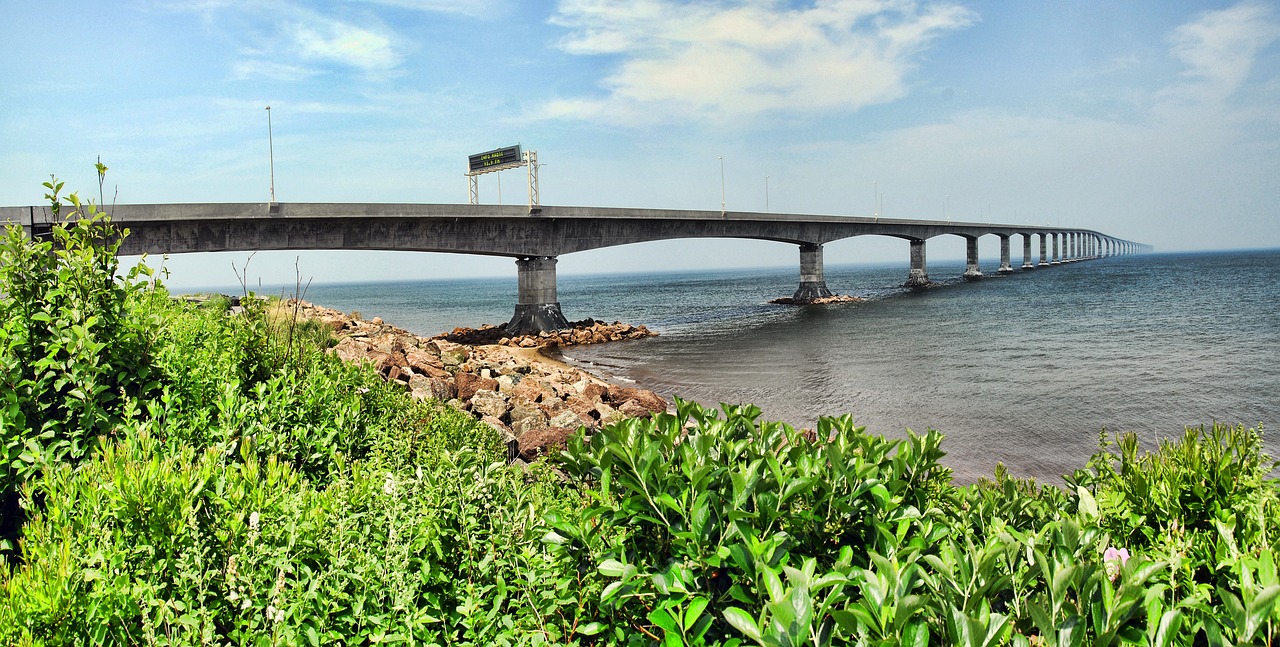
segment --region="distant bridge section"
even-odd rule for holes
[[[822,245],[836,240],[865,235],[891,236],[909,241],[911,261],[906,287],[929,286],[924,242],[939,235],[957,235],[967,240],[966,279],[982,278],[978,265],[977,239],[990,234],[1000,238],[1002,273],[1015,271],[1010,262],[1010,237],[1022,236],[1024,269],[1107,256],[1149,251],[1151,247],[1086,229],[1037,226],[771,213],[548,206],[531,209],[519,206],[436,204],[262,203],[210,203],[194,204],[115,205],[111,209],[113,224],[131,230],[120,250],[121,255],[260,250],[389,250],[479,254],[515,257],[518,270],[518,299],[508,330],[515,332],[550,330],[568,326],[557,299],[555,265],[559,255],[631,243],[688,238],[736,238],[766,240],[798,245],[800,257],[800,284],[793,297],[802,302],[831,295],[823,275]],[[0,220],[21,224],[30,234],[41,235],[52,226],[47,207],[0,207]],[[1039,237],[1039,262],[1033,262],[1032,242]]]

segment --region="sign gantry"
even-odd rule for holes
[[[468,156],[468,172],[464,174],[469,179],[469,204],[479,205],[478,188],[478,175],[500,171],[523,166],[528,166],[529,198],[529,208],[531,212],[540,207],[539,199],[537,151],[522,151],[521,145],[514,145]]]

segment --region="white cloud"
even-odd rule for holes
[[[492,17],[500,13],[499,0],[353,0],[358,2],[415,11],[438,13],[450,13],[476,17]]]
[[[242,80],[258,77],[262,77],[280,81],[291,82],[300,81],[315,75],[316,70],[302,66],[256,59],[245,59],[232,63],[231,79]]]
[[[1245,2],[1224,10],[1203,13],[1194,21],[1178,27],[1170,37],[1173,56],[1188,65],[1184,75],[1192,80],[1192,85],[1179,88],[1179,92],[1204,99],[1224,99],[1234,93],[1247,79],[1258,52],[1280,38],[1280,26],[1272,18],[1272,7],[1252,2]]]
[[[811,8],[791,9],[766,0],[709,3],[682,3],[675,0],[564,0],[551,22],[571,30],[559,47],[573,55],[618,55],[618,66],[603,82],[605,98],[562,98],[546,103],[542,116],[609,121],[633,125],[676,120],[713,120],[749,117],[772,111],[852,110],[897,99],[905,93],[905,77],[915,64],[915,57],[942,33],[971,25],[976,15],[957,5],[940,3],[923,6],[892,0],[818,0]]]
[[[392,38],[389,34],[337,21],[326,20],[295,24],[288,31],[302,58],[333,62],[370,71],[384,71],[397,67],[402,57],[394,50]]]

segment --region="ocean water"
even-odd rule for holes
[[[1100,430],[1136,432],[1146,447],[1181,434],[1184,426],[1218,421],[1280,427],[1280,250],[1114,257],[998,276],[986,263],[983,281],[962,281],[963,263],[930,263],[929,274],[940,286],[917,292],[902,290],[906,266],[827,266],[826,279],[832,291],[865,298],[861,303],[818,306],[774,306],[766,301],[795,291],[798,269],[559,277],[559,297],[566,316],[643,324],[661,333],[657,338],[563,350],[563,358],[608,378],[714,406],[720,403],[755,403],[768,418],[811,427],[819,416],[849,413],[870,432],[895,437],[933,427],[945,434],[946,463],[962,482],[990,474],[1000,461],[1014,474],[1054,483],[1083,464],[1096,449]],[[514,270],[511,279],[496,279],[311,286],[305,296],[313,302],[382,319],[423,335],[510,319],[516,289]],[[1280,455],[1276,434],[1268,430],[1265,441],[1270,454]]]

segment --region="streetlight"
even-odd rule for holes
[[[765,175],[765,187],[766,209],[766,213],[769,212],[769,193],[768,184],[769,176]]]
[[[273,139],[271,117],[271,108],[268,104],[265,109],[268,117],[269,135],[269,154],[270,176],[270,202],[274,205],[276,201],[274,190],[274,170],[273,147]]]
[[[879,209],[879,203],[878,180],[873,181],[873,214],[874,220],[878,221]]]
[[[720,162],[722,181],[722,217],[726,215],[725,190],[725,180],[723,158],[722,156],[717,156]]]

